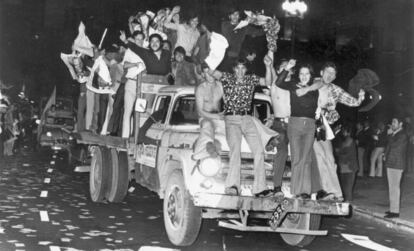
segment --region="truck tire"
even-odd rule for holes
[[[110,152],[108,148],[100,146],[96,146],[93,150],[92,155],[91,167],[90,171],[89,184],[90,195],[93,202],[103,202],[107,193],[109,185],[110,169],[111,161],[110,156]]]
[[[127,193],[129,181],[128,176],[129,169],[128,168],[128,159],[127,152],[121,151],[119,152],[115,149],[111,149],[111,157],[112,163],[111,170],[110,185],[108,194],[107,198],[109,202],[117,203],[122,202],[125,197]]]
[[[201,208],[195,207],[190,195],[185,187],[183,175],[182,175],[181,171],[174,171],[169,177],[165,193],[163,204],[164,225],[169,239],[171,243],[177,246],[189,246],[195,241],[198,236],[201,226],[202,221]]]
[[[281,225],[286,228],[295,229],[319,230],[321,219],[321,215],[311,214],[288,214],[285,218]],[[292,234],[280,234],[285,243],[290,244],[288,245],[295,246],[304,247],[310,244],[315,238],[315,236],[308,235]]]

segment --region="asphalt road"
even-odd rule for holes
[[[0,163],[0,250],[115,250],[150,250],[155,247],[172,249],[177,248],[170,244],[164,229],[162,214],[162,201],[154,194],[136,184],[130,184],[135,188],[122,203],[117,204],[93,203],[89,198],[87,173],[74,173],[65,163],[62,155],[50,151],[32,152],[26,149]],[[198,240],[191,247],[179,248],[183,250],[337,250],[368,250],[343,238],[341,234],[363,235],[382,245],[399,250],[412,250],[414,239],[410,234],[389,229],[375,223],[350,217],[348,218],[323,218],[321,229],[327,229],[330,233],[325,237],[319,237],[310,245],[304,248],[292,247],[284,243],[278,234],[266,233],[241,232],[220,228],[215,220],[204,220]]]

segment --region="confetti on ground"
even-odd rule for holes
[[[38,244],[39,245],[45,246],[50,244],[53,242],[47,241],[39,241]]]
[[[151,216],[147,217],[147,219],[152,220],[159,218],[159,216]]]
[[[48,173],[52,173],[53,171],[52,167],[51,169],[50,167],[47,171]]]
[[[15,247],[25,247],[25,244],[23,243],[15,243]]]
[[[132,193],[135,189],[135,187],[130,187],[128,190],[128,192]]]
[[[61,241],[64,242],[71,242],[71,239],[69,238],[61,238]]]
[[[61,250],[59,246],[49,246],[50,250],[51,251],[60,251]]]
[[[46,211],[40,211],[40,217],[42,222],[49,222],[48,212]]]
[[[51,179],[49,178],[45,178],[44,181],[44,183],[48,183],[47,184],[51,182]]]
[[[50,164],[53,165],[55,164],[55,161],[50,161]]]
[[[45,198],[48,196],[48,191],[41,191],[40,196],[40,197]]]
[[[30,164],[26,163],[23,164],[24,167],[27,167],[32,166]]]

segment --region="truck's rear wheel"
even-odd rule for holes
[[[128,185],[129,181],[128,180],[128,171],[129,173],[128,164],[128,157],[127,152],[122,151],[118,153],[116,149],[111,149],[111,158],[112,162],[110,182],[110,187],[107,198],[111,202],[121,202],[125,197],[127,193]]]
[[[292,213],[287,215],[282,223],[282,227],[292,229],[318,230],[320,226],[321,216],[313,214],[294,214]],[[308,235],[292,234],[281,234],[282,239],[289,245],[303,247],[308,245],[314,240],[315,236]]]
[[[185,187],[182,173],[179,171],[174,171],[168,179],[163,205],[163,211],[165,228],[170,241],[175,245],[180,246],[187,246],[192,244],[198,236],[200,230],[202,219],[200,208],[195,207],[188,192]]]
[[[109,184],[110,168],[111,162],[109,149],[105,147],[98,146],[93,148],[90,173],[89,184],[90,195],[93,202],[102,202],[105,198]]]

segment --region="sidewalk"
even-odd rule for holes
[[[399,218],[389,219],[384,219],[385,212],[390,210],[389,209],[388,185],[386,176],[373,178],[365,177],[357,177],[356,184],[354,190],[354,199],[352,203],[353,207],[353,214],[356,216],[364,217],[386,225],[387,227],[405,230],[412,232],[414,232],[414,173],[404,173],[401,186],[401,193],[400,216]]]

